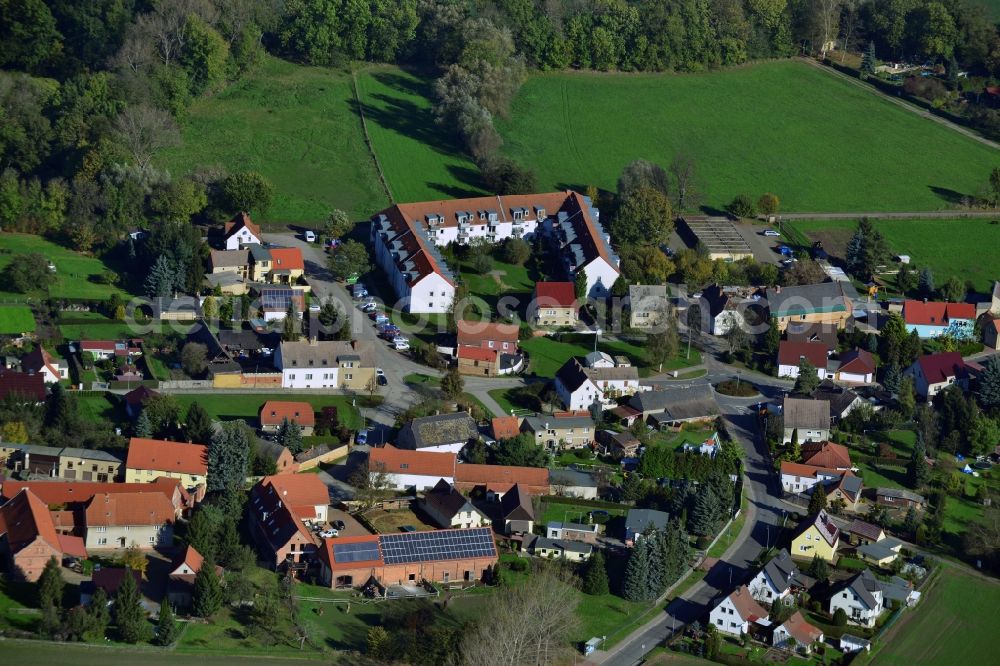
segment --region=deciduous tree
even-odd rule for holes
[[[273,196],[273,187],[269,180],[257,171],[243,171],[231,174],[222,182],[222,192],[229,209],[234,212],[263,213],[270,207]]]
[[[364,245],[355,241],[349,240],[342,243],[335,249],[330,258],[329,267],[334,277],[342,280],[354,275],[360,275],[368,272],[371,268],[368,251]]]

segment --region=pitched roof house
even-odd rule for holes
[[[713,420],[720,412],[712,387],[706,384],[674,389],[663,389],[639,392],[632,396],[624,406],[633,410],[631,413],[649,421],[653,425],[662,428],[669,427],[678,428],[684,423]],[[628,418],[628,413],[620,412],[616,409],[611,413]]]
[[[133,437],[130,441],[127,453],[125,481],[131,483],[150,482],[159,477],[166,477],[179,479],[187,489],[204,484],[207,478],[207,446],[200,444],[184,443]]]
[[[574,282],[537,282],[535,286],[534,298],[529,307],[529,321],[536,326],[575,326],[578,320],[578,304],[575,293]]]
[[[41,374],[31,374],[4,369],[0,369],[0,400],[5,400],[11,397],[31,403],[40,403],[45,401],[47,395],[44,378]]]
[[[653,529],[660,530],[665,529],[669,520],[669,514],[665,512],[651,509],[630,509],[626,515],[625,528],[625,542],[626,546],[633,546],[642,536],[647,529]]]
[[[10,565],[9,574],[12,578],[33,582],[37,582],[49,558],[62,559],[64,548],[56,531],[47,506],[28,489],[23,489],[0,507],[0,551],[6,555],[6,562]]]
[[[717,631],[723,633],[735,636],[750,632],[750,625],[759,621],[767,619],[768,613],[753,597],[747,587],[744,585],[737,588],[727,596],[722,598],[713,608],[710,613],[710,623],[715,626]]]
[[[783,599],[792,593],[792,587],[802,587],[803,583],[800,578],[801,574],[786,549],[783,548],[760,570],[748,584],[748,588],[753,598],[762,603],[770,604],[776,599]]]
[[[808,323],[834,326],[838,329],[843,329],[852,315],[852,303],[845,295],[842,283],[838,281],[831,281],[817,284],[768,288],[766,292],[766,298],[771,317],[776,319],[779,330],[784,331],[791,321],[802,325]]]
[[[456,465],[454,485],[459,489],[467,492],[477,489],[484,489],[489,495],[504,495],[517,484],[521,492],[531,495],[541,495],[550,493],[550,478],[548,468],[543,468],[465,463]]]
[[[962,339],[971,338],[976,317],[976,309],[974,305],[965,303],[933,302],[913,300],[906,300],[903,305],[903,317],[908,333],[916,331],[921,338],[932,338],[947,334],[952,337]]]
[[[884,599],[882,585],[868,569],[865,569],[849,580],[831,596],[829,603],[829,612],[833,615],[837,609],[842,609],[846,612],[849,623],[873,628],[878,617],[884,609]]]
[[[294,565],[308,560],[316,549],[317,541],[305,523],[309,521],[326,522],[328,516],[329,490],[315,474],[285,474],[265,477],[252,489],[249,513],[252,533],[260,549],[269,554],[269,564],[276,569],[286,564]]]
[[[952,385],[957,385],[964,390],[968,389],[969,374],[967,365],[959,352],[941,352],[922,356],[903,373],[914,379],[914,387],[918,395],[928,399],[932,398],[941,391]]]
[[[809,442],[800,446],[803,464],[819,467],[841,470],[848,470],[853,468],[849,452],[846,446],[828,441],[824,442]]]
[[[825,400],[816,400],[790,397],[786,396],[783,402],[783,413],[784,443],[790,443],[796,431],[799,443],[828,440],[830,435],[831,419],[829,409],[829,403]]]
[[[459,453],[471,440],[479,439],[479,432],[476,423],[467,411],[448,414],[440,414],[414,419],[400,429],[397,440],[397,447],[403,449],[437,452]]]
[[[307,402],[289,401],[278,401],[272,400],[264,403],[260,410],[259,415],[262,431],[277,432],[285,418],[299,425],[302,429],[302,434],[308,436],[312,434],[315,424],[315,413],[311,404]]]
[[[637,285],[629,285],[628,300],[630,326],[634,328],[645,328],[658,325],[668,316],[670,307],[665,285]]]
[[[807,359],[817,370],[817,374],[821,380],[828,376],[828,351],[825,344],[821,342],[794,342],[785,340],[779,343],[778,358],[779,377],[798,378],[800,362]]]
[[[776,628],[772,636],[772,642],[774,646],[793,650],[800,647],[808,654],[813,644],[823,642],[824,636],[822,631],[805,620],[800,611],[796,611],[786,621]]]
[[[460,528],[479,527],[489,523],[488,518],[465,497],[446,481],[442,480],[417,503],[425,512],[440,528]]]
[[[225,223],[224,232],[224,241],[226,249],[231,250],[238,250],[242,245],[253,244],[259,245],[262,241],[262,235],[259,226],[252,222],[249,215],[245,212],[241,212]]]
[[[368,469],[370,474],[385,474],[390,487],[399,490],[414,488],[418,491],[434,487],[442,478],[451,485],[455,480],[457,462],[455,453],[400,449],[390,445],[373,448],[369,451]]]
[[[520,434],[521,418],[514,416],[506,416],[502,417],[496,417],[491,420],[491,431],[493,438],[497,441],[516,437]]]
[[[500,514],[502,522],[502,531],[506,534],[530,534],[533,529],[535,518],[535,513],[530,495],[521,488],[519,484],[515,484],[503,496],[500,501]]]
[[[793,535],[791,552],[795,557],[811,559],[815,556],[828,561],[833,561],[839,544],[840,531],[825,510],[804,519]]]
[[[85,522],[85,543],[87,549],[122,549],[133,545],[145,550],[172,545],[175,508],[164,494],[155,492],[151,493],[115,493],[95,494],[89,501],[84,512]]]
[[[193,546],[187,545],[178,551],[171,562],[168,574],[167,594],[171,603],[179,607],[186,607],[191,604],[193,596],[195,578],[204,563],[204,558]],[[221,577],[224,573],[223,567],[216,565],[216,574]]]
[[[565,408],[572,411],[588,410],[595,406],[599,406],[603,409],[613,406],[617,397],[634,394],[651,388],[639,384],[638,370],[634,367],[592,368],[586,367],[575,357],[568,360],[557,372],[555,379],[556,391]]]
[[[876,366],[874,358],[870,352],[856,348],[841,355],[839,359],[839,367],[837,371],[837,379],[843,382],[855,384],[869,384],[873,382],[876,370]]]
[[[68,377],[68,365],[64,360],[54,357],[42,346],[38,345],[21,359],[21,367],[24,372],[38,374],[42,376],[45,383],[56,383]]]

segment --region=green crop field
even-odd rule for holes
[[[258,170],[273,183],[275,192],[271,208],[254,218],[277,223],[319,223],[336,207],[347,211],[357,219],[365,219],[386,204],[354,105],[350,75],[340,70],[296,65],[268,56],[252,75],[215,96],[198,99],[192,106],[182,127],[183,145],[162,152],[158,164],[179,175],[201,166],[221,166],[231,172],[243,169]]]
[[[462,155],[462,150],[442,127],[436,125],[431,108],[430,81],[392,67],[381,67],[367,70],[357,75],[358,94],[363,106],[369,134],[394,199],[401,202],[446,199],[483,194],[475,165]]]
[[[993,224],[991,219],[970,218],[958,219],[875,220],[874,224],[885,236],[893,253],[909,255],[912,263],[921,268],[927,265],[932,271],[936,284],[941,285],[951,276],[970,281],[978,292],[988,292],[997,276],[994,269],[1000,262],[1000,224]],[[858,223],[853,220],[824,220],[820,221],[796,221],[785,224],[811,241],[821,240],[826,250],[834,257],[843,257],[845,247]]]
[[[995,150],[879,98],[874,94],[800,62],[780,61],[709,73],[682,75],[616,75],[585,73],[538,74],[529,79],[514,101],[511,121],[498,124],[505,142],[503,151],[536,171],[540,189],[594,186],[613,190],[622,167],[638,157],[667,165],[680,150],[696,159],[705,205],[720,207],[739,193],[776,192],[785,211],[943,210],[957,195],[977,192],[1000,156]]]
[[[360,428],[361,422],[357,409],[351,406],[351,398],[344,396],[276,394],[238,394],[212,393],[210,394],[179,394],[175,396],[184,414],[191,402],[198,402],[213,419],[226,420],[240,419],[255,420],[259,417],[259,412],[262,405],[269,400],[285,401],[289,400],[309,402],[317,412],[328,405],[338,407],[338,419],[352,429]]]
[[[906,612],[898,625],[883,639],[885,644],[871,662],[889,666],[915,664],[966,664],[971,665],[995,663],[995,655],[991,657],[995,648],[996,609],[1000,607],[1000,585],[994,580],[968,573],[949,565],[940,573],[941,577],[922,598],[916,607]]]
[[[113,292],[125,295],[122,289],[99,283],[99,276],[111,268],[99,259],[81,254],[51,242],[39,236],[16,233],[0,233],[0,270],[6,267],[15,254],[38,253],[56,266],[55,281],[49,289],[49,295],[55,298],[98,300],[108,299]],[[28,295],[0,290],[0,302],[23,302]]]
[[[36,325],[32,312],[27,306],[0,306],[0,334],[9,335],[17,335],[35,331]]]

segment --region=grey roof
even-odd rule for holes
[[[587,354],[584,358],[584,364],[588,367],[592,367],[596,362],[603,361],[610,362],[614,366],[614,358],[608,353],[600,351],[595,351]]]
[[[152,300],[153,319],[161,319],[165,313],[182,313],[189,316],[193,321],[202,315],[200,300],[192,296],[181,296],[176,298],[170,297],[157,297]]]
[[[784,399],[783,410],[784,428],[819,429],[829,429],[831,420],[830,413],[829,401],[786,397]]]
[[[875,543],[863,545],[857,548],[858,553],[879,561],[888,557],[894,557],[899,555],[883,541]]]
[[[62,448],[61,456],[73,457],[110,462],[123,463],[122,459],[112,454],[105,451],[70,447]]]
[[[860,597],[869,609],[874,609],[878,605],[872,593],[881,590],[881,584],[867,568],[849,580],[846,587],[854,591],[857,596]]]
[[[259,456],[264,457],[273,461],[277,461],[281,455],[287,449],[282,445],[273,441],[257,438],[255,442],[255,450]]]
[[[56,457],[61,453],[62,449],[60,448],[41,445],[25,444],[5,443],[2,445],[6,448],[19,450],[23,453],[38,455],[43,455]]]
[[[898,576],[892,576],[889,581],[881,581],[881,586],[884,597],[888,600],[896,600],[901,602],[905,602],[913,592],[913,585],[908,581]]]
[[[370,343],[361,341],[298,341],[296,342],[281,342],[280,351],[281,361],[283,369],[294,368],[311,368],[334,367],[337,363],[337,359],[346,355],[360,355],[363,367],[373,367]]]
[[[549,429],[554,429],[594,427],[594,420],[589,416],[569,416],[565,417],[539,416],[532,416],[524,419],[524,422],[531,431],[536,432]]]
[[[667,296],[665,285],[629,285],[629,305],[633,311],[646,311],[655,309],[666,308],[669,302]]]
[[[721,285],[715,283],[702,290],[702,300],[708,304],[708,314],[713,319],[725,310],[735,310],[739,300],[734,294],[728,291]]]
[[[504,520],[534,520],[535,517],[533,505],[530,497],[526,492],[522,490],[519,484],[514,484],[512,488],[504,494],[501,500],[501,514]]]
[[[456,412],[456,413],[436,415],[414,419],[403,427],[400,439],[412,440],[416,449],[463,442],[478,438],[479,434],[476,423],[467,412]]]
[[[449,487],[449,492],[430,492],[426,494],[423,500],[424,504],[434,509],[449,520],[460,512],[467,511],[477,511],[470,501],[453,487]]]
[[[280,334],[276,332],[260,333],[250,330],[231,330],[223,329],[218,332],[218,340],[224,346],[233,350],[258,351],[265,347],[273,348],[280,345]]]
[[[795,581],[799,574],[797,567],[786,549],[783,549],[765,565],[764,571],[768,578],[772,581],[779,591],[785,591]]]
[[[825,324],[797,322],[793,321],[788,324],[786,331],[786,336],[787,340],[795,342],[801,342],[816,341],[823,342],[829,350],[835,350],[838,345],[838,332],[836,326]]]
[[[535,536],[528,546],[531,550],[542,548],[554,549],[585,554],[592,552],[594,546],[578,541],[552,539],[542,536]]]
[[[626,532],[641,533],[651,526],[657,529],[665,529],[669,520],[669,514],[658,510],[642,509],[630,509],[627,514],[625,524]]]
[[[878,488],[876,492],[877,496],[881,496],[906,499],[913,502],[924,503],[926,499],[921,495],[904,489],[888,488]]]
[[[827,312],[842,312],[847,310],[846,300],[841,282],[834,281],[817,284],[772,288],[767,289],[766,296],[771,316],[781,317],[812,313]]]
[[[598,484],[595,477],[589,473],[581,471],[568,469],[550,469],[549,474],[550,486],[557,486],[586,487],[592,487],[596,488]]]
[[[845,530],[851,534],[855,534],[877,541],[883,534],[883,529],[879,526],[858,519],[854,519]]]
[[[665,413],[673,420],[682,420],[717,415],[719,411],[712,388],[707,384],[699,384],[690,387],[648,391],[637,393],[626,403],[631,407],[646,414],[661,412]]]
[[[220,273],[208,274],[205,276],[205,280],[208,285],[214,288],[216,286],[223,287],[232,286],[243,283],[244,279],[238,274],[234,272],[222,272]]]
[[[258,244],[251,244],[247,246],[251,256],[255,262],[267,261],[271,261],[271,255],[268,249],[262,245]]]
[[[810,395],[813,398],[819,400],[826,400],[829,404],[829,411],[831,416],[836,417],[840,417],[856,400],[860,399],[859,394],[849,388],[839,386],[828,379],[824,379]]]
[[[856,498],[858,497],[863,487],[863,479],[859,476],[849,475],[844,475],[841,480],[841,485],[844,490]]]
[[[248,253],[247,249],[240,249],[236,250],[211,250],[211,263],[213,268],[242,267],[248,263]]]
[[[581,364],[578,358],[574,357],[570,359],[557,371],[556,378],[571,392],[583,385],[586,381],[621,380],[638,380],[638,371],[636,367],[588,368]]]

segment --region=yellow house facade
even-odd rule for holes
[[[792,540],[791,555],[796,558],[810,560],[814,557],[818,557],[831,563],[835,561],[837,549],[839,545],[840,531],[833,523],[829,516],[824,510],[813,516],[809,517],[799,526]]]
[[[125,483],[150,483],[161,477],[179,480],[185,488],[190,489],[206,483],[207,477],[207,446],[200,444],[174,442],[141,438],[131,438],[129,445],[125,473]]]

